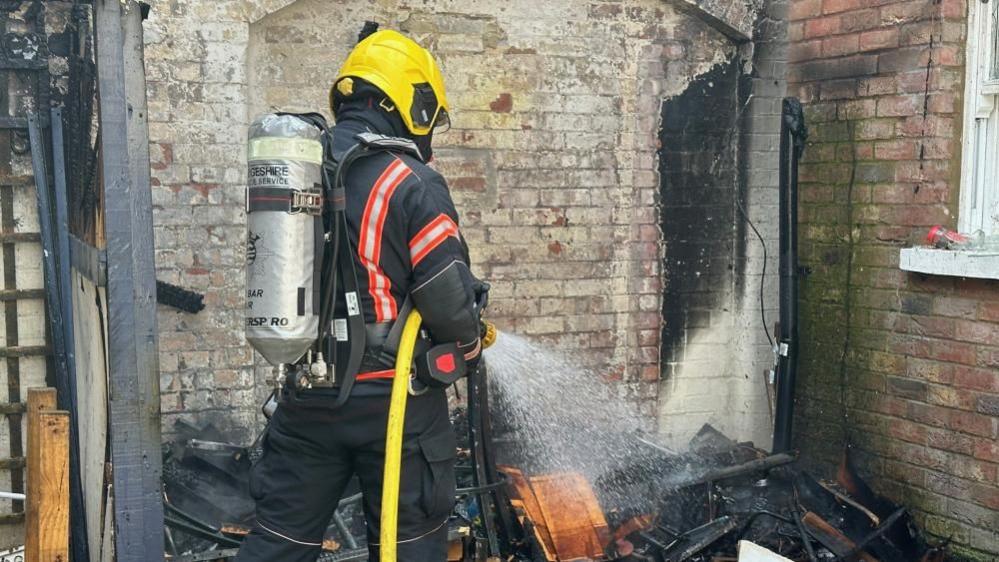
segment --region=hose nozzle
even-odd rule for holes
[[[482,347],[483,349],[488,348],[494,344],[498,335],[498,331],[493,323],[485,320],[480,320],[480,335]]]

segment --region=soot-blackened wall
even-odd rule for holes
[[[735,198],[738,192],[737,146],[739,65],[735,61],[715,68],[692,83],[685,93],[664,103],[661,136],[660,166],[662,197],[661,220],[665,246],[664,265],[668,281],[664,297],[663,360],[671,364],[683,361],[685,344],[690,331],[711,327],[714,313],[730,299],[735,277],[735,247],[737,236],[735,217]]]
[[[759,290],[760,275],[748,271],[746,216],[739,210],[746,207],[746,178],[756,166],[748,151],[742,150],[748,93],[753,90],[752,80],[744,73],[743,58],[736,57],[694,80],[684,93],[663,102],[660,139],[661,223],[664,240],[664,284],[662,348],[661,428],[679,446],[704,423],[710,423],[735,438],[754,440],[765,446],[769,436],[766,421],[766,397],[758,363],[757,351],[750,345],[759,331],[759,298],[748,299],[746,295]],[[758,262],[761,255],[750,256]]]

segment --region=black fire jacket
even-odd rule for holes
[[[381,342],[370,336],[385,333],[399,315],[400,309],[408,294],[423,317],[423,326],[434,344],[456,342],[469,360],[477,358],[479,351],[479,312],[476,307],[477,292],[481,285],[470,272],[468,249],[459,229],[459,218],[444,178],[414,155],[404,152],[381,152],[355,160],[346,171],[346,216],[364,317],[369,327],[369,346],[357,381],[387,381],[390,375],[385,364],[373,361]],[[356,134],[364,132],[401,137],[398,125],[377,108],[341,108],[333,134],[333,153],[336,160],[357,143]],[[343,302],[338,304],[336,318],[345,318]]]

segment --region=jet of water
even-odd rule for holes
[[[613,471],[635,464],[636,460],[647,457],[656,444],[649,442],[650,436],[639,436],[639,430],[648,423],[641,418],[636,404],[615,393],[616,389],[592,369],[580,364],[571,356],[531,342],[514,334],[502,333],[485,355],[493,390],[492,415],[512,462],[531,473],[579,472],[596,486],[599,496],[615,495],[616,490],[598,489]]]

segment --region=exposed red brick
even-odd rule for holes
[[[824,17],[806,20],[804,31],[805,38],[826,37],[839,33],[841,28],[841,21],[839,16]]]
[[[907,421],[902,421],[889,424],[889,435],[895,438],[914,443],[925,444],[927,439],[927,429],[925,426]]]
[[[220,187],[220,184],[214,183],[192,183],[188,185],[194,190],[201,194],[202,196],[207,198],[209,196],[209,192]]]
[[[995,393],[999,393],[999,373],[991,369],[980,368],[962,365],[955,365],[954,370],[954,386],[958,388],[963,388]]]
[[[866,0],[822,0],[822,12],[828,14],[846,11],[855,10],[866,6],[867,2]]]
[[[917,158],[919,153],[919,148],[916,142],[911,140],[896,140],[892,141],[886,141],[875,143],[875,157],[882,160],[911,160]]]
[[[877,115],[884,117],[894,117],[907,116],[915,114],[922,109],[922,101],[919,96],[909,95],[905,96],[886,96],[878,99],[878,108]]]
[[[496,99],[489,104],[491,111],[498,113],[507,113],[511,112],[513,105],[513,99],[511,94],[507,93],[501,93]]]
[[[484,192],[486,189],[486,180],[482,177],[460,177],[449,180],[449,185],[456,190],[463,191]]]
[[[890,28],[874,30],[864,32],[859,35],[859,50],[863,51],[883,49],[897,46],[899,41],[899,31],[895,26]]]
[[[941,4],[940,8],[942,16],[946,18],[957,19],[965,18],[967,14],[967,0],[941,0]]]
[[[982,436],[991,437],[993,432],[993,417],[971,412],[954,411],[950,417],[950,428],[954,430],[975,435]]]
[[[822,11],[823,0],[793,0],[790,4],[788,14],[789,19],[793,21],[809,18],[820,15]]]
[[[788,57],[790,61],[798,61],[815,59],[822,57],[822,40],[817,39],[809,41],[799,42],[790,45]]]
[[[980,440],[974,445],[974,457],[994,463],[999,463],[999,442]]]
[[[993,302],[982,302],[980,305],[980,309],[978,317],[982,320],[995,323],[999,323],[999,301]]]
[[[859,35],[855,33],[840,35],[828,38],[822,40],[822,52],[823,56],[830,57],[856,53],[859,45]]]
[[[929,95],[928,106],[928,111],[932,113],[941,114],[950,114],[955,112],[957,96],[953,93],[946,92],[937,92]]]
[[[879,12],[877,8],[870,8],[872,9],[858,10],[847,12],[841,14],[841,27],[844,32],[862,31],[881,27]]]

